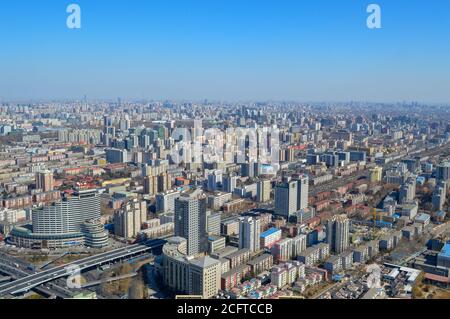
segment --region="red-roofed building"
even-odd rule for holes
[[[424,277],[425,281],[431,283],[431,284],[435,284],[441,287],[447,288],[449,287],[450,279],[449,277],[441,276],[429,273],[426,273]]]

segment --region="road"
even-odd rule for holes
[[[10,275],[10,279],[8,282],[12,279],[24,278],[32,274],[32,272],[28,267],[28,265],[24,263],[20,260],[2,253],[0,260],[0,272]],[[42,295],[50,297],[51,296],[62,298],[66,298],[72,295],[71,291],[69,291],[55,284],[51,286],[45,286],[43,285],[35,287],[34,290]],[[0,284],[4,284],[1,281]]]
[[[63,277],[67,277],[81,271],[117,260],[128,258],[147,251],[164,245],[165,241],[160,239],[146,242],[146,245],[136,244],[120,248],[107,252],[85,258],[66,265],[59,266],[46,270],[25,276],[7,284],[0,285],[0,295],[20,294],[28,291],[40,285]]]
[[[84,284],[81,285],[81,288],[86,288],[99,285],[103,283],[109,283],[120,280],[134,277],[138,275],[136,272],[131,272],[133,273],[118,276],[95,281],[88,282]]]

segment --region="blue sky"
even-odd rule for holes
[[[345,101],[383,101],[416,100],[426,102],[450,102],[450,0],[444,0],[204,0],[1,0],[0,5],[0,100],[16,99],[79,98],[85,94],[90,98],[208,99],[235,100],[254,100]],[[366,6],[371,3],[378,3],[382,9],[382,30],[369,30],[366,26]],[[79,31],[66,28],[66,7],[71,3],[79,4],[82,11],[82,27]]]

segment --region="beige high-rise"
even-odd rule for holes
[[[36,188],[39,189],[43,190],[43,192],[48,192],[53,190],[54,186],[53,174],[50,170],[47,170],[43,171],[37,172],[35,177],[36,179]]]

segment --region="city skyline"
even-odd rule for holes
[[[409,300],[450,299],[450,71],[450,0],[397,0],[151,0],[66,0],[20,0],[0,2],[0,301],[54,299],[142,300],[146,306],[164,301],[164,312],[211,317],[218,315],[278,315],[285,309],[288,317],[295,313],[282,300],[291,299],[294,309],[308,300]]]
[[[3,75],[0,81],[0,101],[21,100],[76,99],[86,95],[91,99],[115,99],[118,95],[125,99],[186,100],[216,100],[239,101],[249,100],[344,101],[390,102],[410,100],[426,103],[450,103],[450,97],[446,85],[450,80],[450,62],[446,54],[450,48],[450,24],[446,15],[450,6],[447,1],[375,1],[381,8],[382,28],[373,30],[366,27],[368,1],[335,2],[325,1],[287,1],[281,6],[274,1],[214,1],[137,1],[135,6],[129,8],[124,0],[105,3],[95,1],[75,1],[81,8],[82,29],[72,30],[66,27],[68,2],[34,1],[20,1],[0,4],[0,38],[4,47],[0,54],[0,66]]]

